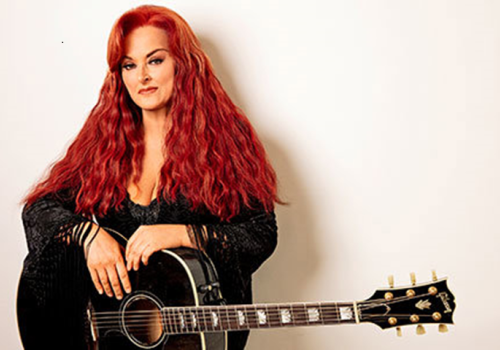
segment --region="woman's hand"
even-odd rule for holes
[[[100,228],[88,249],[87,254],[87,265],[93,282],[98,292],[102,294],[104,290],[109,297],[113,297],[113,292],[117,299],[123,299],[122,285],[127,293],[131,293],[131,287],[121,250],[122,248],[118,242],[108,233],[104,229]]]
[[[134,233],[129,240],[126,249],[127,271],[133,269],[138,271],[141,260],[145,266],[148,264],[149,257],[155,252],[164,249],[175,248],[183,246],[188,247],[193,247],[187,233],[187,229],[185,225],[169,224],[161,224],[157,225],[144,225],[139,227]]]

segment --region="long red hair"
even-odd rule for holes
[[[124,54],[125,37],[136,28],[148,25],[165,30],[169,39],[169,49],[176,63],[174,88],[170,103],[171,107],[172,126],[165,140],[165,148],[168,155],[161,171],[157,197],[173,200],[181,193],[191,204],[194,209],[203,206],[221,219],[228,220],[236,215],[244,204],[250,208],[257,202],[270,212],[274,207],[274,203],[281,203],[277,195],[277,182],[275,173],[267,158],[264,148],[244,113],[232,102],[215,75],[211,62],[203,51],[197,38],[185,20],[171,10],[160,6],[144,5],[128,10],[114,23],[108,42],[107,59],[109,70],[103,84],[98,101],[90,113],[81,130],[63,157],[52,166],[46,178],[35,186],[23,201],[29,205],[39,198],[63,190],[69,190],[75,200],[77,213],[103,215],[112,207],[119,207],[127,195],[127,182],[134,169],[138,170],[133,181],[137,180],[141,172],[144,151],[141,109],[132,101],[121,78],[121,65]]]

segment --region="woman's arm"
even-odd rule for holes
[[[235,264],[246,277],[252,274],[273,252],[277,243],[277,226],[274,212],[269,213],[259,210],[247,210],[235,218],[232,223],[206,224],[191,224],[187,225],[175,224],[142,225],[134,233],[128,242],[126,250],[127,270],[138,270],[141,262],[146,266],[150,257],[154,252],[164,249],[186,247],[204,250],[217,265]]]
[[[206,252],[216,265],[223,266],[229,266],[236,264],[243,275],[247,277],[253,273],[261,266],[263,262],[269,258],[274,251],[277,245],[277,227],[275,213],[261,210],[247,210],[236,218],[235,222],[204,225],[196,230],[200,239],[202,246],[204,246]],[[200,237],[200,230],[202,234]]]
[[[125,256],[127,263],[127,268],[130,272],[131,269],[138,270],[141,262],[145,265],[147,265],[150,257],[153,253],[163,249],[169,249],[183,247],[196,248],[195,243],[191,239],[188,232],[189,228],[187,225],[179,224],[157,224],[153,225],[143,225],[138,228],[130,238],[127,244]]]
[[[48,195],[37,200],[30,205],[24,205],[22,213],[22,220],[30,253],[36,256],[42,253],[46,246],[52,241],[69,244],[73,244],[84,247],[90,240],[97,231],[92,225],[92,221],[86,217],[74,213],[70,206],[55,198],[55,195]]]
[[[73,203],[57,199],[55,195],[48,195],[39,199],[30,205],[23,208],[22,218],[28,245],[29,253],[25,268],[26,270],[35,269],[40,263],[40,257],[47,254],[48,247],[52,245],[60,245],[59,249],[50,249],[51,252],[63,252],[66,246],[81,246],[93,283],[100,294],[104,292],[111,298],[114,294],[119,300],[123,296],[122,285],[126,291],[130,292],[130,284],[121,252],[120,245],[103,229],[86,217],[74,213]]]

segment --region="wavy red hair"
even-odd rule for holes
[[[169,39],[169,49],[176,63],[174,88],[171,99],[172,126],[165,140],[165,148],[168,155],[161,171],[157,196],[174,201],[179,193],[189,200],[194,210],[202,205],[213,214],[227,221],[240,211],[243,204],[251,208],[256,201],[268,211],[274,209],[274,203],[281,203],[278,197],[276,175],[268,160],[263,146],[245,115],[231,100],[216,77],[210,60],[203,51],[197,38],[185,20],[171,10],[160,6],[144,5],[128,10],[114,23],[108,42],[107,59],[109,70],[102,86],[97,104],[91,111],[81,130],[63,157],[52,166],[46,178],[35,186],[23,201],[29,205],[39,198],[66,189],[75,200],[77,213],[103,215],[112,207],[119,207],[127,195],[127,184],[130,175],[136,168],[136,182],[141,171],[144,148],[141,110],[131,99],[121,78],[121,64],[123,59],[125,37],[136,28],[149,25],[165,30]]]

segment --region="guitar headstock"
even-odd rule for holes
[[[361,322],[370,322],[379,326],[383,329],[392,328],[396,327],[400,336],[400,326],[411,325],[417,325],[417,334],[424,334],[425,331],[421,324],[439,324],[439,332],[447,332],[446,324],[453,324],[452,316],[455,309],[455,299],[448,287],[446,278],[438,280],[433,270],[433,281],[428,283],[416,284],[414,274],[411,274],[412,286],[394,288],[392,276],[389,279],[390,288],[384,289],[379,289],[368,299],[358,303]]]

